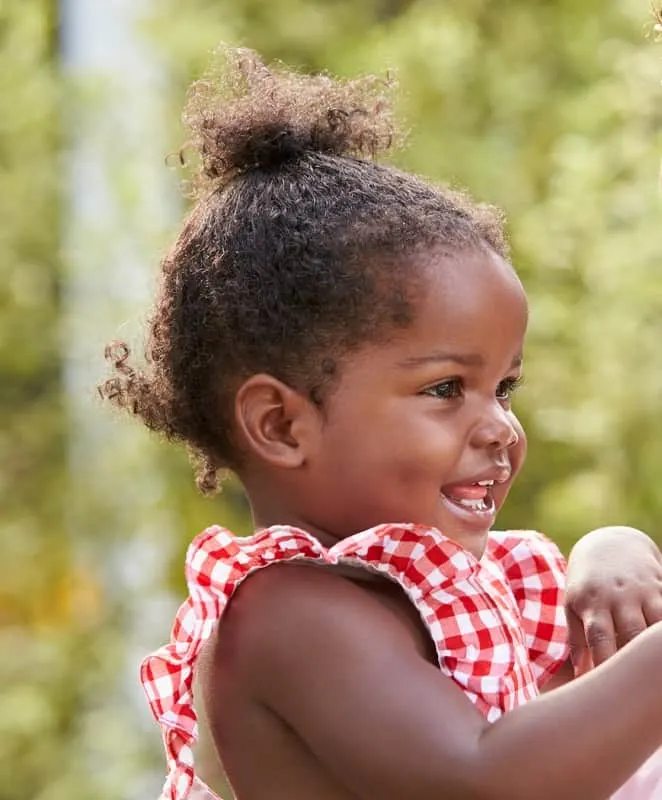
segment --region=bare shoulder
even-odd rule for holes
[[[223,623],[223,635],[232,638],[234,656],[241,660],[236,665],[245,677],[260,686],[265,673],[272,678],[275,670],[284,674],[296,674],[307,662],[314,666],[331,644],[365,648],[374,647],[380,642],[415,651],[421,649],[420,632],[414,631],[408,617],[417,615],[396,586],[361,586],[334,572],[311,564],[290,562],[263,569],[248,578],[236,592]]]
[[[249,706],[260,710],[288,730],[312,753],[324,772],[362,798],[382,797],[397,800],[410,796],[411,774],[420,773],[422,784],[449,789],[449,795],[467,780],[466,763],[487,723],[463,693],[428,657],[422,624],[416,612],[396,585],[388,583],[361,584],[326,569],[304,564],[272,565],[248,578],[236,594],[218,630],[215,670],[238,677],[232,691],[239,687]],[[395,751],[410,767],[402,770],[392,758]]]

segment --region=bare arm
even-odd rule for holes
[[[257,698],[292,727],[320,762],[362,800],[439,800],[444,797],[462,800],[606,800],[662,742],[662,693],[658,682],[662,655],[662,626],[654,626],[591,674],[504,716],[490,726],[457,686],[426,660],[407,626],[371,595],[337,576],[291,565],[258,573],[237,596],[236,613],[241,614],[241,659],[249,685]]]

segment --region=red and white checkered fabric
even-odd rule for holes
[[[536,696],[541,685],[568,656],[566,621],[564,611],[565,562],[558,548],[541,534],[530,532],[491,533],[485,555],[479,560],[434,529],[402,524],[378,526],[325,548],[315,538],[301,530],[283,526],[272,527],[249,538],[238,538],[219,526],[208,529],[192,542],[186,558],[186,575],[190,594],[176,616],[170,643],[143,661],[140,676],[152,711],[163,732],[169,772],[162,796],[168,800],[214,800],[214,793],[195,777],[191,746],[197,737],[197,718],[193,707],[192,684],[195,661],[236,589],[250,573],[274,563],[295,559],[363,566],[398,582],[423,618],[435,646],[441,670],[456,682],[490,721]]]

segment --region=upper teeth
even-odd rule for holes
[[[482,480],[484,481],[479,481],[478,480],[477,485],[484,486],[491,486],[494,484],[494,480]]]
[[[459,499],[454,501],[464,507],[476,510],[486,510],[488,507],[484,499]]]

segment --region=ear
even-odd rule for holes
[[[235,420],[238,431],[249,451],[271,465],[286,468],[295,468],[304,464],[316,427],[318,412],[306,397],[267,373],[250,376],[241,386],[235,395]]]

